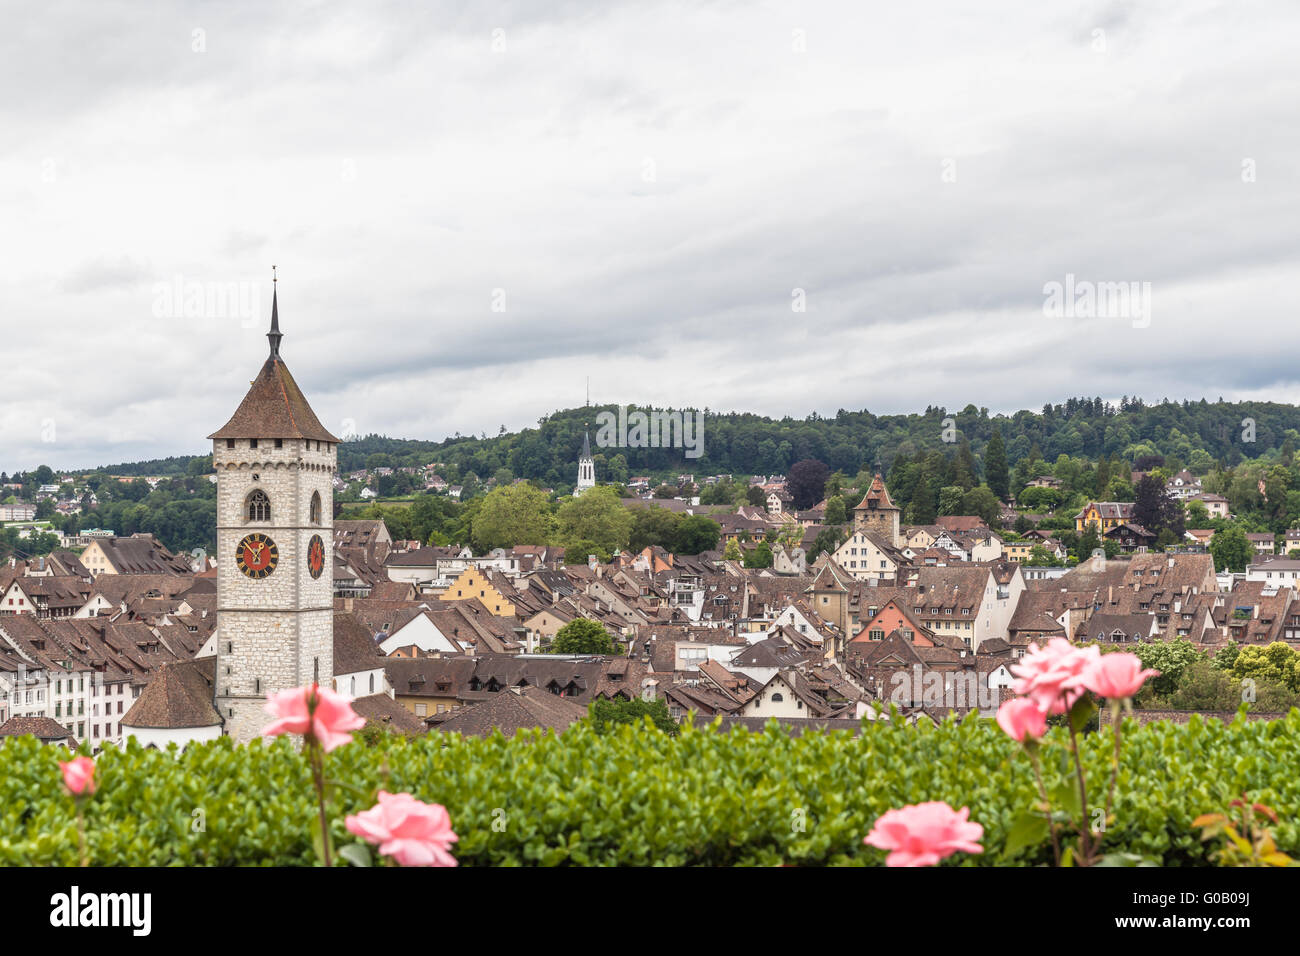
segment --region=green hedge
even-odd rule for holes
[[[327,773],[355,789],[339,789],[335,838],[348,843],[341,814],[369,807],[368,792],[380,786],[446,804],[461,841],[453,848],[462,865],[664,865],[881,864],[885,854],[860,842],[880,813],[903,804],[936,799],[971,808],[971,818],[985,826],[984,855],[953,857],[949,865],[1047,863],[1051,854],[1046,844],[1007,855],[1006,832],[1034,793],[1029,764],[991,722],[973,717],[936,728],[885,722],[867,725],[861,738],[843,732],[792,737],[772,725],[763,733],[688,727],[675,739],[646,727],[625,726],[603,735],[580,723],[562,735],[479,739],[435,734],[412,742],[394,738],[370,747],[358,740],[327,756]],[[237,747],[225,739],[179,751],[109,748],[97,760],[98,791],[87,808],[91,860],[98,865],[306,865],[314,860],[307,830],[313,800],[307,766],[288,739]],[[1300,850],[1300,710],[1280,721],[1127,725],[1115,820],[1105,837],[1105,849],[1134,852],[1169,865],[1205,865],[1208,857],[1190,822],[1247,790],[1282,816],[1276,834],[1280,849],[1295,856]],[[57,762],[63,750],[15,737],[0,746],[0,864],[75,864],[77,840],[72,800],[62,791]],[[1094,790],[1103,786],[1108,768],[1110,731],[1086,738],[1086,769]]]

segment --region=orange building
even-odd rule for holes
[[[915,621],[894,599],[891,599],[870,618],[850,643],[880,641],[897,629],[903,638],[916,646],[929,647],[935,646],[929,630]]]

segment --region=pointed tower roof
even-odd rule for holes
[[[210,435],[209,439],[269,439],[282,438],[315,440],[339,443],[339,439],[325,429],[316,416],[279,355],[281,337],[278,322],[278,297],[274,292],[271,329],[268,335],[271,353],[232,418],[222,428]]]
[[[278,319],[278,299],[277,280],[273,278],[273,303],[271,323],[271,328],[267,335],[270,345],[270,358],[278,358],[280,341],[283,337],[279,330]]]
[[[881,474],[877,472],[868,491],[860,503],[852,510],[899,510],[892,502],[885,487]]]
[[[584,441],[580,457],[580,460],[586,460],[592,458],[590,449],[588,432],[584,431]]]

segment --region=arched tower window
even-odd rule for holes
[[[267,495],[258,488],[250,494],[247,500],[247,520],[254,521],[269,521],[271,517],[270,501]]]
[[[314,492],[310,504],[310,522],[314,524],[321,524],[322,504],[319,492]]]

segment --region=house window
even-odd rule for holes
[[[235,439],[226,439],[226,445],[227,449],[231,449],[235,448]]]
[[[414,706],[414,711],[416,715],[422,717],[427,715],[427,705],[423,703],[416,703]]]
[[[312,497],[310,507],[310,521],[314,524],[320,524],[322,508],[321,499],[319,492],[315,492]]]
[[[269,521],[271,516],[269,497],[262,490],[256,489],[249,496],[247,502],[247,521]]]
[[[254,438],[255,439],[250,439],[250,449],[256,449],[258,446],[258,439]]]
[[[783,702],[783,695],[779,693],[774,693],[772,696],[772,702],[776,703]]]
[[[275,448],[279,449],[283,447],[283,440],[279,438],[275,438]]]

